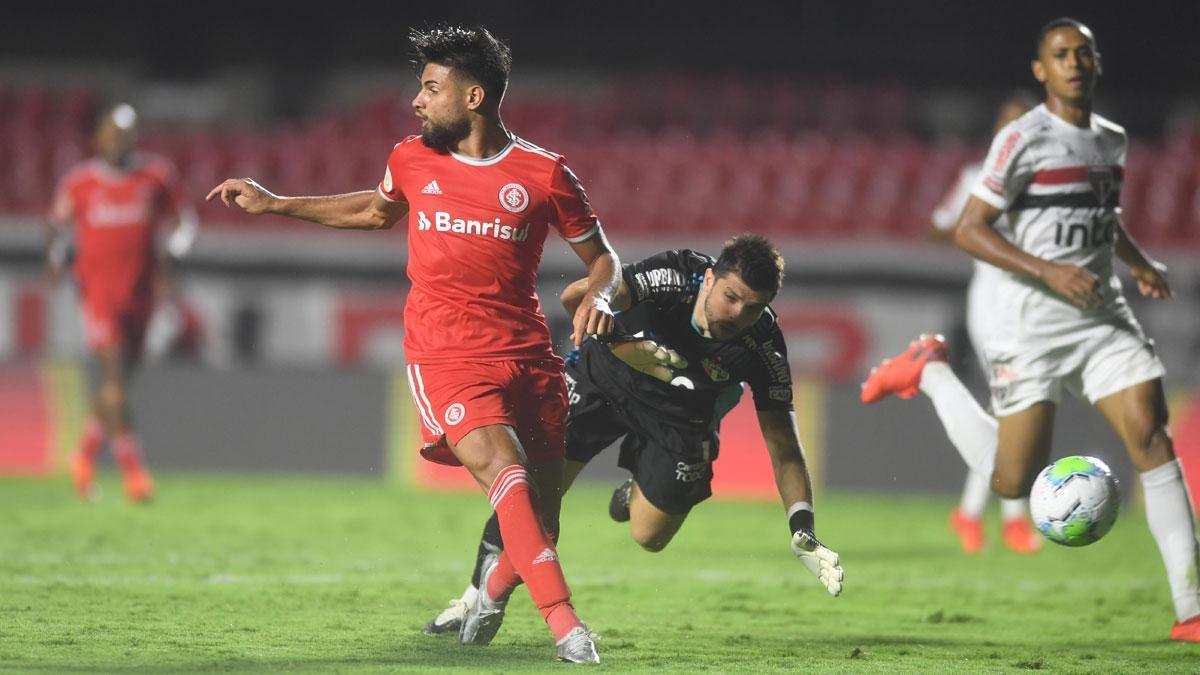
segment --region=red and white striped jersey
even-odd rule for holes
[[[1082,311],[1045,287],[1041,282],[1019,275],[1003,274],[997,290],[998,312],[1029,331],[1034,324],[1045,342],[1083,328],[1102,316],[1121,316],[1131,320],[1113,264],[1123,171],[1128,143],[1122,127],[1094,113],[1088,128],[1078,128],[1050,112],[1043,103],[1003,128],[996,136],[971,194],[1004,211],[1007,224],[1006,238],[1017,247],[1041,259],[1081,266],[1097,276],[1104,297],[1100,306]]]
[[[1042,259],[1086,267],[1103,281],[1111,278],[1116,224],[1127,145],[1126,134],[1121,127],[1094,113],[1089,128],[1078,128],[1050,112],[1043,103],[1003,128],[993,141],[981,175],[971,194],[1006,212],[1013,244]]]

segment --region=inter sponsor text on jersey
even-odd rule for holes
[[[154,273],[157,253],[156,240],[157,228],[161,221],[178,212],[182,200],[172,167],[165,160],[138,154],[128,170],[118,170],[97,159],[85,161],[71,169],[59,182],[51,208],[51,218],[60,221],[74,221],[76,242],[75,268],[85,306],[107,310],[149,306],[152,300]]]
[[[378,191],[387,200],[408,202],[408,275],[413,285],[405,306],[405,353],[409,362],[434,363],[466,359],[482,361],[554,357],[549,332],[535,289],[536,275],[545,240],[551,227],[570,243],[589,239],[600,227],[577,177],[566,166],[562,157],[514,137],[495,157],[477,159],[429,148],[415,135],[394,146]]]
[[[689,250],[671,250],[623,267],[623,280],[631,295],[631,307],[616,316],[619,334],[646,337],[675,350],[689,362],[686,368],[677,370],[671,383],[665,383],[627,367],[595,340],[586,341],[569,373],[589,380],[620,406],[632,403],[648,406],[663,418],[689,426],[708,426],[714,424],[739,400],[742,382],[749,383],[757,410],[792,410],[792,383],[786,346],[777,315],[768,307],[756,323],[732,340],[722,342],[702,337],[691,321],[696,294],[705,271],[716,263],[711,257]]]

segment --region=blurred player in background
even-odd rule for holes
[[[671,250],[624,267],[612,307],[620,311],[613,340],[588,339],[568,359],[566,373],[570,394],[564,486],[569,487],[589,461],[617,440],[621,442],[619,464],[634,475],[614,491],[609,511],[614,521],[629,522],[633,539],[647,551],[662,551],[684,523],[691,509],[711,495],[712,465],[718,456],[720,420],[741,398],[743,381],[750,384],[760,425],[786,512],[792,551],[835,597],[841,592],[843,575],[837,554],[821,544],[814,535],[812,488],[793,413],[791,377],[778,318],[768,305],[782,285],[784,261],[775,248],[761,236],[745,234],[728,241],[717,260],[690,250]],[[479,593],[506,599],[513,588],[501,585],[492,573],[503,542],[495,514],[485,527],[472,584],[423,630],[430,635],[457,628],[492,638],[502,621],[504,602],[497,603],[492,613],[481,618],[471,610]],[[580,279],[563,291],[562,303],[572,314],[591,290],[590,279]]]
[[[1094,88],[1100,72],[1100,57],[1092,31],[1078,21],[1064,18],[1050,22],[1039,32],[1032,72],[1045,88],[1046,102],[1005,127],[996,137],[957,227],[954,241],[972,256],[1003,269],[994,297],[992,332],[984,343],[996,420],[986,415],[963,390],[952,371],[929,362],[938,351],[937,340],[927,336],[914,343],[906,353],[878,368],[865,385],[871,396],[905,393],[918,386],[936,400],[944,421],[974,441],[956,446],[974,468],[982,470],[994,462],[993,487],[1002,497],[1026,496],[1037,473],[1050,459],[1054,414],[1064,388],[1094,405],[1117,432],[1140,475],[1149,527],[1165,564],[1176,615],[1171,640],[1200,642],[1200,561],[1193,513],[1168,429],[1162,379],[1166,371],[1125,300],[1113,264],[1114,255],[1127,264],[1141,294],[1158,299],[1171,298],[1164,267],[1142,251],[1123,226],[1118,205],[1127,145],[1124,129],[1092,112]],[[1003,215],[1012,234],[1007,239],[995,226]]]
[[[499,112],[511,68],[511,50],[483,28],[443,27],[411,33],[421,87],[412,105],[422,122],[422,134],[406,138],[392,149],[381,183],[374,190],[324,197],[278,197],[250,179],[229,179],[207,195],[254,214],[274,213],[346,229],[386,229],[408,214],[408,275],[412,283],[405,307],[405,349],[410,386],[422,420],[427,442],[421,453],[432,461],[465,465],[487,494],[508,546],[492,573],[512,587],[522,578],[555,638],[559,659],[572,662],[599,661],[591,635],[576,615],[554,545],[558,529],[567,402],[561,359],[555,355],[535,289],[537,267],[551,226],[567,241],[587,267],[590,286],[572,320],[576,340],[611,331],[613,317],[608,305],[619,279],[619,259],[609,246],[579,182],[560,156],[521,140],[505,128]],[[483,611],[490,599],[479,594]]]
[[[75,491],[85,500],[94,496],[94,461],[107,438],[121,471],[126,497],[135,502],[150,500],[154,487],[130,418],[129,389],[131,375],[141,359],[147,329],[158,298],[170,293],[170,259],[185,254],[195,237],[197,221],[194,210],[186,205],[178,189],[175,171],[166,160],[135,151],[138,122],[136,110],[124,103],[103,114],[93,134],[95,156],[71,169],[59,182],[49,214],[48,270],[55,284],[65,275],[72,222],[75,242],[74,271],[80,294],[86,341],[94,356],[98,379],[92,408],[79,449],[70,462]],[[163,246],[158,235],[164,222],[175,226]]]
[[[968,469],[959,505],[950,513],[949,524],[958,537],[963,551],[971,555],[982,551],[986,542],[982,518],[991,490],[989,472]],[[983,345],[991,330],[990,323],[993,316],[993,295],[1001,270],[976,259],[967,295],[966,328],[976,359],[987,377],[988,368],[983,356]],[[983,167],[982,159],[963,167],[954,185],[933,212],[931,233],[933,240],[950,241],[959,218]],[[1008,548],[1019,553],[1033,553],[1040,549],[1042,540],[1031,526],[1028,514],[1028,498],[1001,499],[1002,537]],[[1033,96],[1025,92],[1013,92],[998,106],[993,135],[1038,104]],[[995,227],[1002,229],[1006,228],[1003,216]],[[948,432],[955,427],[947,425]]]

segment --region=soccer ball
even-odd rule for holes
[[[1112,528],[1118,514],[1118,495],[1116,482],[1108,466],[1097,458],[1085,456],[1069,456],[1055,461],[1040,472],[1036,478],[1030,494],[1030,514],[1037,529],[1050,541],[1072,547],[1085,546],[1099,540]]]

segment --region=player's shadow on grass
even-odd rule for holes
[[[0,671],[52,673],[136,673],[175,674],[205,672],[261,673],[282,672],[305,672],[324,673],[348,670],[381,668],[403,672],[425,672],[450,669],[468,669],[483,672],[520,671],[561,666],[557,661],[553,644],[500,644],[482,647],[460,645],[453,639],[445,640],[426,638],[428,644],[423,645],[416,641],[402,645],[380,645],[361,650],[358,656],[330,656],[297,654],[294,658],[270,659],[253,659],[235,656],[227,658],[198,658],[192,663],[172,665],[125,665],[118,662],[108,663],[99,662],[86,667],[62,664],[40,664],[0,662]]]

